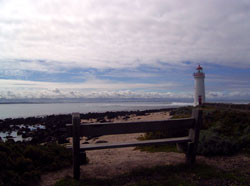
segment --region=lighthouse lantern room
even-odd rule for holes
[[[193,75],[195,80],[195,87],[194,102],[194,106],[200,105],[204,103],[205,103],[205,87],[204,83],[205,73],[204,74],[203,69],[199,64],[197,68],[196,67],[196,71]]]

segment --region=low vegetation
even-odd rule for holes
[[[173,185],[191,186],[202,185],[245,185],[249,184],[250,176],[237,171],[224,171],[209,165],[203,164],[198,164],[193,168],[187,168],[184,164],[175,165],[161,166],[150,168],[145,168],[133,171],[129,173],[109,179],[95,179],[83,178],[84,180],[80,181],[76,181],[69,177],[64,178],[56,183],[55,186],[85,186],[112,185],[116,186],[123,185],[134,186],[138,185],[143,186],[149,186],[160,185],[158,186]]]
[[[250,112],[230,109],[217,109],[211,106],[209,107],[203,107],[203,123],[200,135],[198,150],[198,154],[206,156],[231,155],[241,152],[243,153],[250,154]],[[155,139],[169,137],[175,137],[187,135],[187,131],[183,133],[167,131],[165,132],[146,133],[143,138],[146,139]],[[184,107],[175,110],[171,112],[172,118],[176,119],[179,118],[191,117],[192,107]],[[143,147],[139,149],[143,150],[147,150],[151,152],[156,152],[160,149],[165,152],[171,149],[174,149],[174,147],[168,145],[164,147],[147,147]]]
[[[204,108],[204,109],[203,124],[200,136],[200,141],[198,149],[198,153],[202,155],[208,156],[223,155],[230,155],[241,152],[244,153],[250,153],[250,112],[234,110],[230,109],[219,109],[221,110],[210,108]]]
[[[39,180],[40,178],[40,174],[44,172],[52,171],[60,169],[64,167],[70,166],[72,161],[71,152],[69,152],[63,147],[56,144],[49,144],[44,146],[40,145],[35,145],[20,143],[15,143],[5,142],[7,143],[0,142],[0,186],[15,186],[28,185]]]

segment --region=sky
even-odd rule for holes
[[[206,98],[211,101],[220,100],[245,100],[250,102],[250,0],[244,0],[92,0],[0,0],[0,102],[8,100],[54,99],[63,98],[67,99],[94,98],[162,98],[169,100],[193,99],[194,91],[194,79],[192,75],[198,64],[202,66],[206,75],[205,80]]]

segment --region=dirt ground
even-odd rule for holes
[[[90,178],[108,178],[122,174],[130,171],[137,168],[151,167],[159,165],[166,165],[173,164],[184,163],[185,159],[185,153],[168,152],[170,153],[162,152],[152,153],[146,152],[142,152],[138,150],[134,150],[134,147],[128,147],[130,148],[110,149],[88,151],[86,152],[89,160],[89,164],[81,166],[81,178],[87,177]],[[214,165],[220,168],[225,169],[235,168],[235,167],[244,165],[250,167],[250,158],[246,157],[242,155],[231,157],[225,157],[207,158],[198,156],[197,159],[198,162],[205,162],[211,165]],[[66,176],[72,176],[72,168],[62,170],[42,175],[41,179],[40,186],[51,186],[55,184],[55,182],[61,179]],[[136,141],[139,136],[144,134],[127,134],[125,135],[115,135],[103,136],[98,138],[92,139],[88,141],[89,143],[104,142],[109,142],[113,143],[118,142],[132,141]],[[137,116],[133,115],[126,121],[153,120],[158,120],[169,119],[170,117],[168,112],[158,112],[143,116]],[[123,121],[122,118],[118,118],[115,122]],[[82,143],[85,142],[86,139],[82,139]]]

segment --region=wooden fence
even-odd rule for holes
[[[73,174],[75,179],[80,179],[80,152],[83,152],[87,150],[94,150],[112,148],[118,148],[138,146],[152,145],[156,144],[179,143],[188,143],[188,148],[186,154],[186,163],[190,166],[195,163],[196,153],[199,137],[200,128],[202,121],[202,111],[194,108],[193,113],[191,118],[154,121],[129,122],[121,123],[104,123],[80,124],[80,113],[72,113],[72,124],[67,125],[70,133],[73,137],[73,147],[68,145],[68,148],[72,148],[73,156]],[[146,140],[133,142],[111,143],[87,144],[80,144],[80,136],[97,136],[118,134],[139,133],[147,132],[166,131],[170,131],[180,131],[189,130],[188,136],[169,138],[150,140]]]

